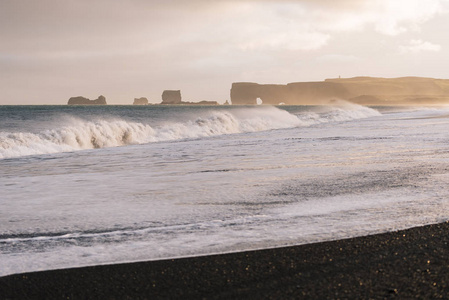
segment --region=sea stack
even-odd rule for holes
[[[133,106],[134,105],[148,105],[149,103],[148,99],[144,97],[140,97],[142,98],[134,98]]]
[[[80,96],[76,97],[71,97],[68,101],[68,105],[105,105],[107,104],[106,99],[103,95],[100,95],[97,99],[93,100]]]
[[[182,104],[181,98],[181,94],[180,90],[164,90],[162,94],[162,100],[161,104]]]

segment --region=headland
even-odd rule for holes
[[[315,105],[326,104],[333,100],[346,100],[358,104],[372,106],[424,105],[436,105],[449,104],[449,80],[419,77],[384,78],[370,77],[356,77],[352,78],[337,78],[314,82],[296,82],[283,85],[279,84],[261,84],[249,82],[234,82],[230,91],[232,105],[253,105],[258,104],[258,99],[262,104],[277,105],[281,104],[292,105]]]

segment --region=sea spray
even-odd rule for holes
[[[147,125],[137,123],[122,121],[107,121],[103,120],[92,122],[79,120],[76,125],[69,126],[58,129],[46,130],[40,133],[0,133],[0,158],[4,158],[40,154],[44,154],[89,149],[120,146],[129,144],[146,142],[146,138],[153,133],[153,129]]]
[[[330,105],[313,107],[310,111],[302,112],[297,115],[301,121],[303,125],[312,125],[321,123],[336,122],[340,122],[360,119],[378,116],[382,115],[378,110],[353,103],[341,100],[336,100],[338,101],[333,101]]]
[[[331,121],[346,115],[345,110],[335,105],[327,107],[280,107],[291,114],[277,114],[275,109],[268,107],[106,107],[70,107],[70,115],[78,118],[71,123],[60,113],[65,107],[44,108],[54,119],[39,120],[39,128],[30,128],[35,122],[18,122],[11,126],[8,118],[0,118],[0,131],[41,134],[52,129],[56,131],[90,122],[118,120],[151,126],[153,132],[150,136],[157,139],[162,131],[176,125],[182,127],[170,138],[175,138],[191,125],[212,135],[209,122],[226,132],[242,129],[242,125],[251,118],[254,125],[274,121],[272,114],[285,126],[292,126],[282,121],[292,115],[299,120],[313,113],[321,123],[285,129],[165,142],[79,152],[65,155],[60,154],[0,160],[0,193],[2,228],[0,235],[0,276],[20,272],[134,261],[140,261],[302,244],[371,234],[446,221],[449,215],[447,182],[449,178],[449,155],[446,131],[448,120],[447,111],[435,112],[412,111],[396,113],[390,111],[378,117],[340,122]],[[375,112],[356,106],[350,113],[362,117]],[[13,109],[20,120],[22,107]]]
[[[59,128],[45,130],[36,133],[28,132],[0,132],[0,158],[6,158],[44,154],[129,145],[207,137],[220,135],[263,131],[306,126],[327,122],[346,121],[380,115],[376,110],[358,105],[340,102],[335,105],[320,108],[311,111],[294,114],[282,109],[271,106],[257,107],[249,107],[226,110],[211,110],[204,113],[200,116],[191,116],[190,120],[180,121],[167,120],[166,122],[157,124],[149,124],[144,121],[136,122],[117,118],[86,120],[73,116],[66,117],[66,126]]]

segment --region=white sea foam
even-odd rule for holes
[[[159,126],[121,120],[103,120],[103,119],[88,121],[74,118],[70,118],[70,125],[55,129],[46,130],[38,133],[24,132],[0,132],[0,158],[9,158],[30,155],[45,154],[108,147],[115,147],[124,145],[207,137],[219,135],[262,131],[303,126],[309,126],[318,123],[344,121],[381,115],[376,110],[358,105],[340,102],[334,105],[321,108],[315,112],[308,112],[295,115],[284,110],[273,107],[244,108],[235,110],[223,111],[218,110],[209,112],[207,116],[193,118],[189,121],[183,122],[170,122]]]
[[[334,101],[332,105],[316,107],[313,111],[298,115],[298,118],[302,121],[304,125],[311,125],[319,123],[338,122],[347,121],[366,118],[380,116],[381,114],[380,112],[374,109],[356,104],[341,100],[337,100],[339,101]]]
[[[447,221],[449,217],[449,156],[446,130],[449,119],[446,111],[427,111],[391,112],[375,118],[345,121],[378,115],[377,111],[360,107],[337,103],[326,107],[285,107],[290,113],[272,107],[164,108],[121,108],[108,107],[109,115],[125,115],[120,119],[93,120],[99,109],[75,108],[82,117],[71,120],[52,108],[54,118],[42,117],[38,128],[33,128],[27,133],[51,143],[51,133],[63,135],[62,128],[88,132],[82,147],[75,137],[63,143],[57,138],[53,144],[79,148],[87,147],[94,129],[104,134],[129,126],[133,134],[125,139],[108,137],[102,147],[118,144],[151,142],[137,147],[118,147],[106,150],[79,152],[75,155],[55,155],[56,159],[0,160],[0,221],[0,276],[22,272],[132,261],[140,261],[303,244],[370,234]],[[150,141],[176,139],[185,138],[182,142],[154,143]],[[220,135],[220,134],[267,130],[248,134]],[[3,120],[3,131],[14,127]],[[66,125],[57,129],[55,122]],[[47,132],[40,128],[55,128]]]
[[[29,155],[53,153],[98,148],[119,146],[128,144],[145,142],[148,136],[152,135],[154,131],[150,126],[142,124],[118,120],[116,121],[108,121],[102,120],[93,122],[78,120],[76,125],[69,126],[58,129],[47,130],[40,133],[0,133],[0,158],[5,158]]]

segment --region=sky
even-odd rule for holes
[[[418,76],[449,79],[449,0],[238,0],[160,0],[0,0],[0,105],[21,104],[66,104],[71,96],[81,96],[94,99],[103,94],[109,104],[132,104],[134,98],[147,97],[151,103],[160,103],[163,90],[181,90],[182,100],[195,102],[203,100],[223,102],[230,99],[229,92],[233,82],[249,82],[282,84],[304,81],[321,81],[327,78],[363,76],[386,77]]]

